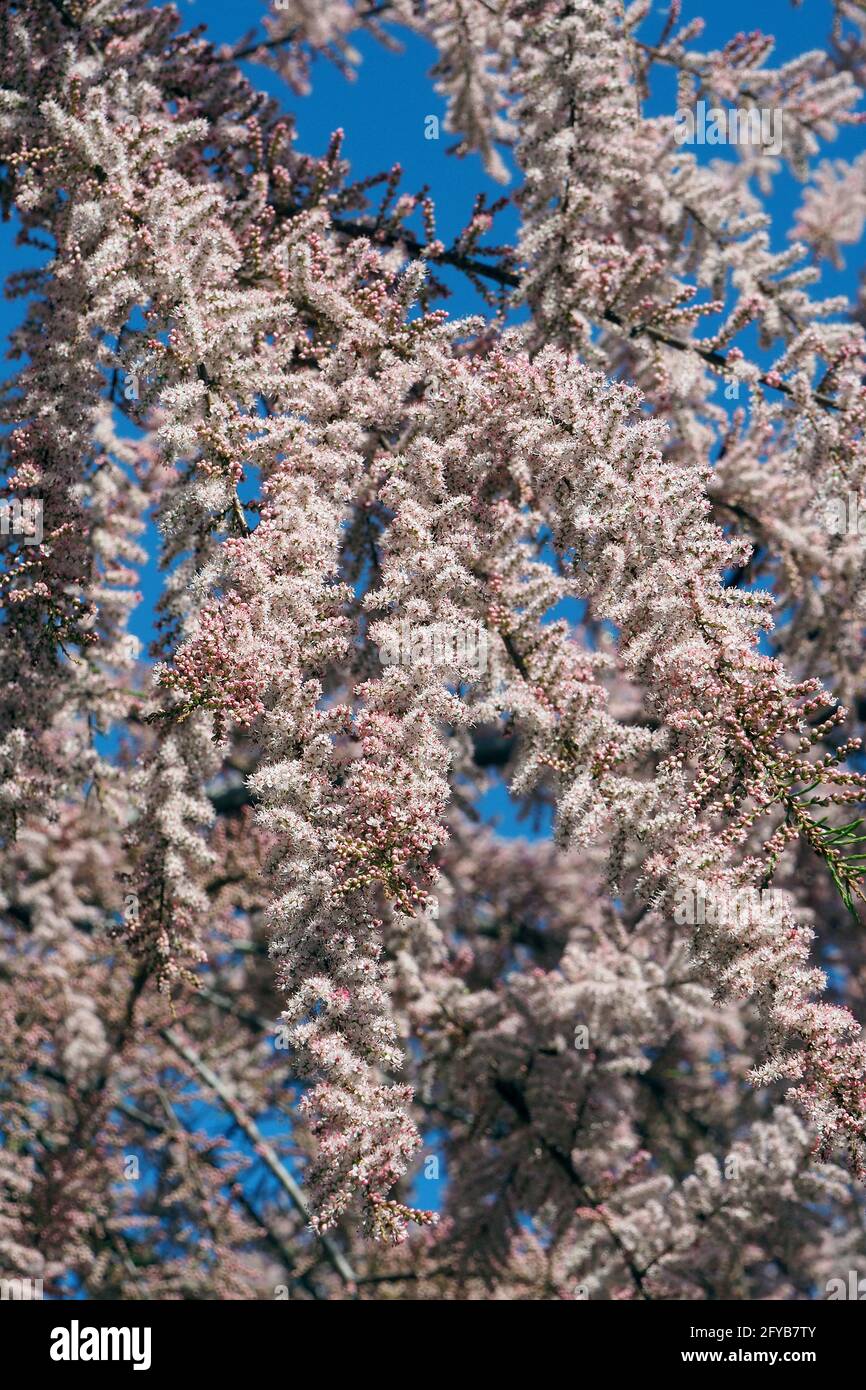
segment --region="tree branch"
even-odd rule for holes
[[[161,1036],[220,1100],[254,1147],[257,1153],[286,1192],[294,1206],[309,1225],[312,1221],[312,1215],[301,1187],[285,1167],[276,1152],[263,1136],[254,1120],[243,1107],[228,1084],[171,1028],[161,1029]],[[353,1291],[358,1283],[353,1268],[341,1250],[327,1233],[315,1233],[330,1263],[348,1288]]]

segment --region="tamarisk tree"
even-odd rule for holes
[[[21,306],[3,398],[3,531],[0,707],[0,1100],[0,1269],[63,1298],[803,1299],[865,1267],[866,1077],[861,728],[866,709],[864,537],[849,511],[866,490],[864,305],[818,295],[823,268],[859,242],[866,217],[866,156],[845,162],[826,153],[841,129],[862,120],[866,17],[853,0],[827,10],[827,46],[773,67],[773,39],[755,31],[709,51],[675,0],[665,21],[639,0],[283,0],[231,49],[184,30],[174,9],[133,0],[7,0],[0,14],[0,191],[29,261],[7,284]],[[355,178],[335,133],[323,156],[298,151],[292,115],[248,76],[266,65],[302,100],[320,57],[352,71],[359,32],[392,48],[409,32],[428,40],[455,150],[508,188],[496,202],[481,194],[452,245],[439,238],[432,194],[402,190],[400,169]],[[775,116],[773,141],[742,143],[733,158],[686,143],[674,110],[652,115],[656,76],[674,73],[680,109]],[[152,651],[132,637],[155,519],[162,579]],[[552,836],[498,834],[478,806],[498,786]],[[804,185],[793,227],[770,221],[783,165]],[[458,319],[446,302],[457,275],[474,288],[478,313]],[[514,245],[489,240],[506,204],[518,215]]]

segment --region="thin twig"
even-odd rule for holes
[[[254,1147],[259,1156],[286,1192],[295,1207],[307,1223],[312,1224],[312,1215],[302,1189],[262,1134],[254,1120],[241,1105],[230,1086],[171,1028],[160,1030],[161,1035],[168,1044],[196,1073],[210,1090],[216,1094]],[[327,1233],[316,1232],[317,1236],[330,1263],[348,1288],[354,1290],[357,1280],[351,1265],[343,1253]]]

